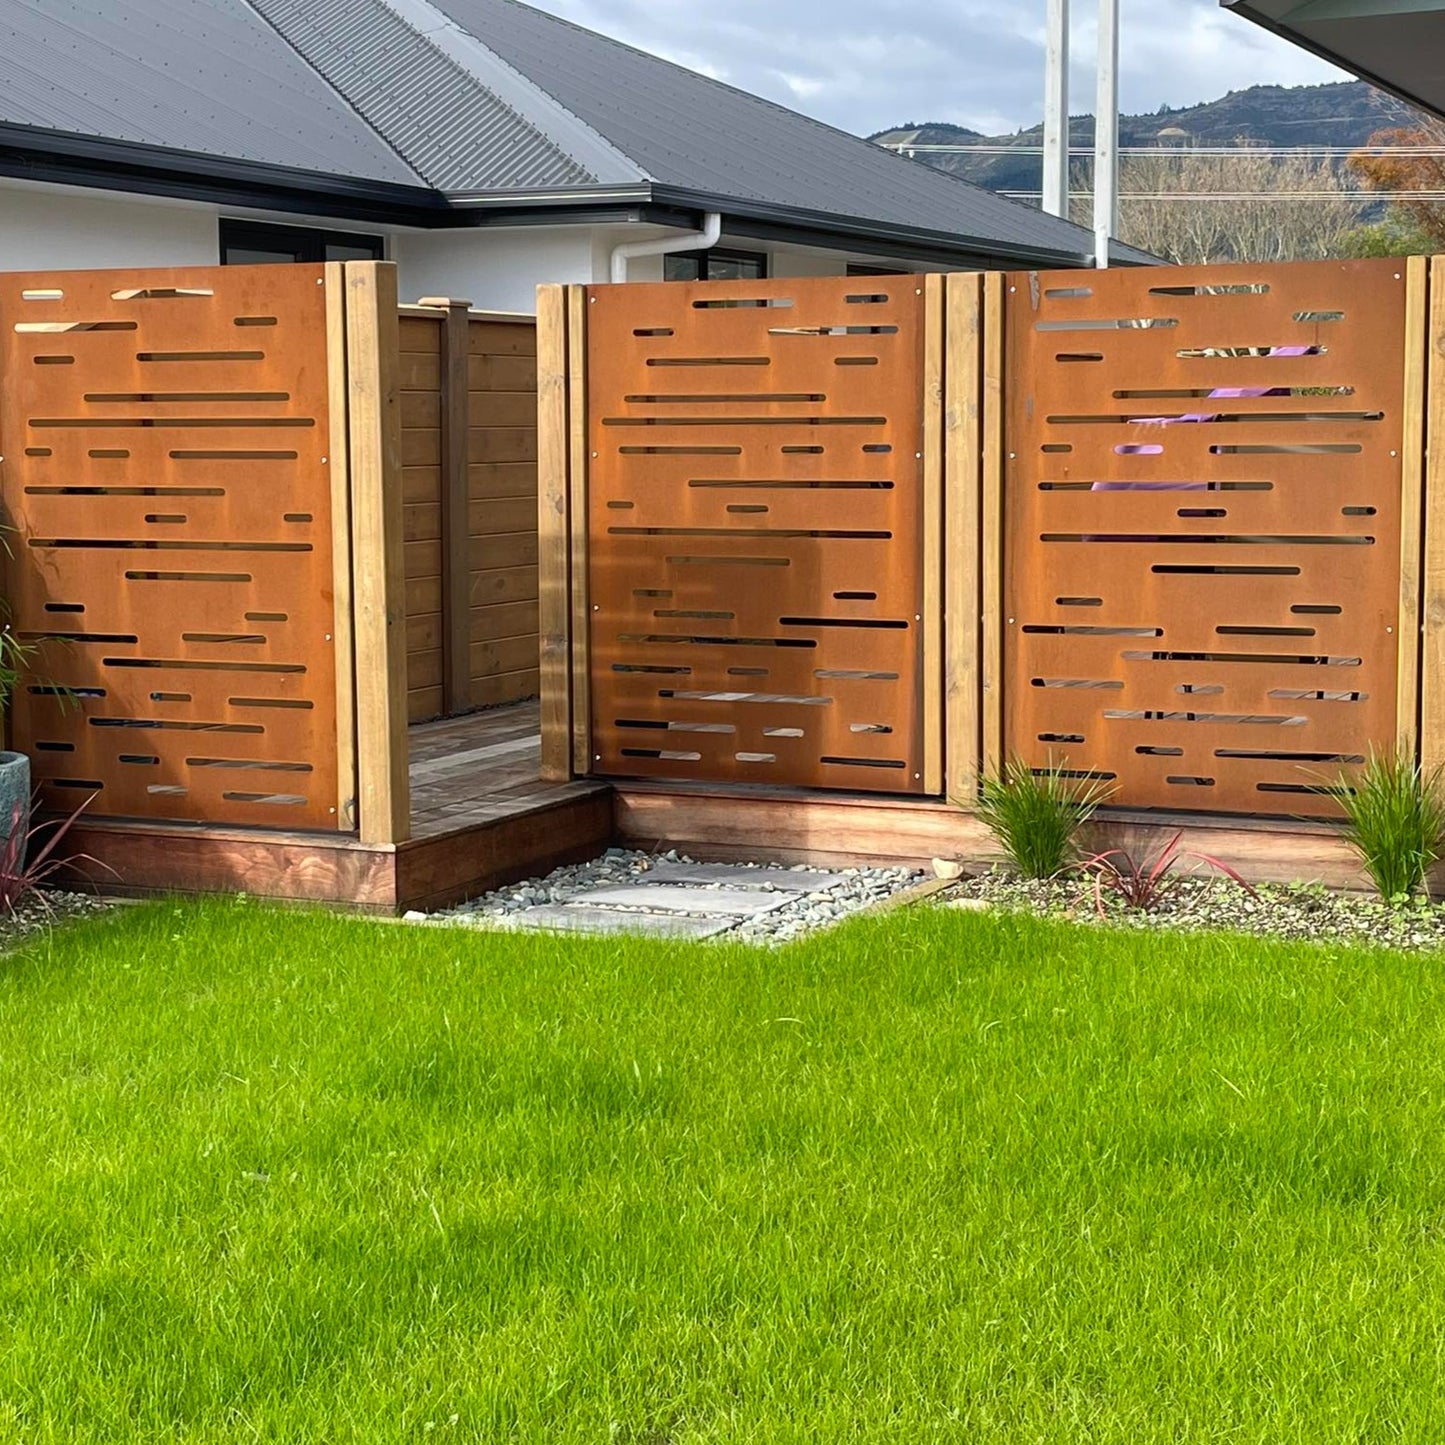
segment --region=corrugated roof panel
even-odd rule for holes
[[[433,187],[448,192],[480,187],[504,191],[584,186],[594,178],[538,129],[379,0],[252,0],[256,7],[356,109]]]
[[[242,0],[7,0],[0,8],[0,121],[386,182],[415,185],[420,177]]]
[[[431,0],[436,5],[662,183],[759,202],[1074,254],[1090,252],[1093,239],[1081,229],[759,98],[511,0]]]

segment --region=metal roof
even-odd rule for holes
[[[416,172],[270,27],[242,0],[7,0],[0,8],[0,122],[393,182],[417,184]]]
[[[374,0],[250,0],[253,5],[430,186],[445,192],[474,189],[525,190],[584,185],[597,179],[558,148],[535,124],[477,79],[469,69],[401,16],[394,7]]]
[[[1092,250],[1092,241],[1080,228],[762,99],[512,0],[433,0],[440,9],[573,112],[580,122],[602,134],[660,183],[716,195],[904,225],[988,241],[1075,253]]]
[[[610,204],[621,198],[679,208],[718,209],[733,218],[872,238],[858,249],[890,255],[889,241],[932,244],[945,255],[991,255],[1033,264],[1080,264],[1093,250],[1087,231],[786,109],[511,0],[8,0],[0,9],[0,122],[7,145],[43,156],[68,135],[99,146],[154,147],[174,170],[179,157],[204,181],[208,156],[296,178],[314,172],[316,209],[351,215],[357,184],[386,189],[390,206],[414,194],[421,225],[463,221],[457,207],[522,199]],[[1148,260],[1143,254],[1118,247],[1119,259]]]

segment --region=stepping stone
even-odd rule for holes
[[[770,893],[736,888],[705,888],[674,884],[644,882],[635,884],[587,892],[578,896],[577,903],[601,907],[630,907],[665,912],[676,912],[706,917],[716,915],[755,916],[767,913],[795,901],[796,895],[779,892]]]
[[[694,917],[677,914],[628,913],[576,904],[539,906],[511,914],[511,920],[524,928],[605,936],[626,935],[697,939],[712,937],[735,927],[741,921],[734,917]]]
[[[849,880],[844,873],[776,868],[747,868],[725,864],[689,864],[666,862],[650,868],[644,876],[649,883],[669,884],[718,885],[748,889],[762,889],[770,886],[779,890],[805,894],[835,887]]]

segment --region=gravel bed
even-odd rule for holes
[[[938,899],[940,905],[1032,912],[1088,923],[1137,928],[1187,931],[1226,930],[1293,940],[1367,942],[1405,949],[1445,948],[1445,904],[1421,899],[1401,908],[1390,907],[1371,895],[1339,893],[1318,885],[1257,884],[1254,896],[1227,878],[1184,878],[1154,912],[1131,911],[1105,894],[1105,918],[1100,918],[1091,881],[1068,877],[1047,881],[1027,880],[997,869],[962,881]]]
[[[22,901],[13,914],[0,913],[0,952],[9,951],[31,938],[65,922],[106,912],[110,905],[93,895],[54,890],[46,890]]]
[[[517,929],[516,914],[541,905],[587,901],[585,895],[596,890],[646,880],[646,875],[661,862],[691,864],[696,861],[674,850],[663,854],[611,848],[604,856],[584,864],[562,867],[543,878],[532,879],[486,895],[461,906],[431,915],[408,914],[407,919],[483,928]],[[845,875],[843,883],[804,895],[768,913],[747,919],[719,937],[767,943],[786,943],[883,901],[920,881],[922,874],[906,868],[808,868],[758,862],[735,865],[735,879],[713,885],[718,888],[747,886],[746,873],[752,869],[785,867],[790,873],[825,872]],[[765,884],[762,891],[780,891]],[[618,912],[644,911],[618,908]]]

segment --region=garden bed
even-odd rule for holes
[[[1150,910],[1130,909],[1106,893],[1101,906],[1092,881],[1076,874],[1045,880],[1026,879],[999,867],[980,875],[963,879],[938,900],[942,906],[1025,912],[1052,918],[1139,929],[1242,932],[1289,940],[1372,943],[1394,948],[1429,949],[1445,947],[1445,904],[1423,898],[1395,907],[1371,895],[1337,892],[1319,884],[1258,884],[1251,890],[1225,877],[1184,877]]]

